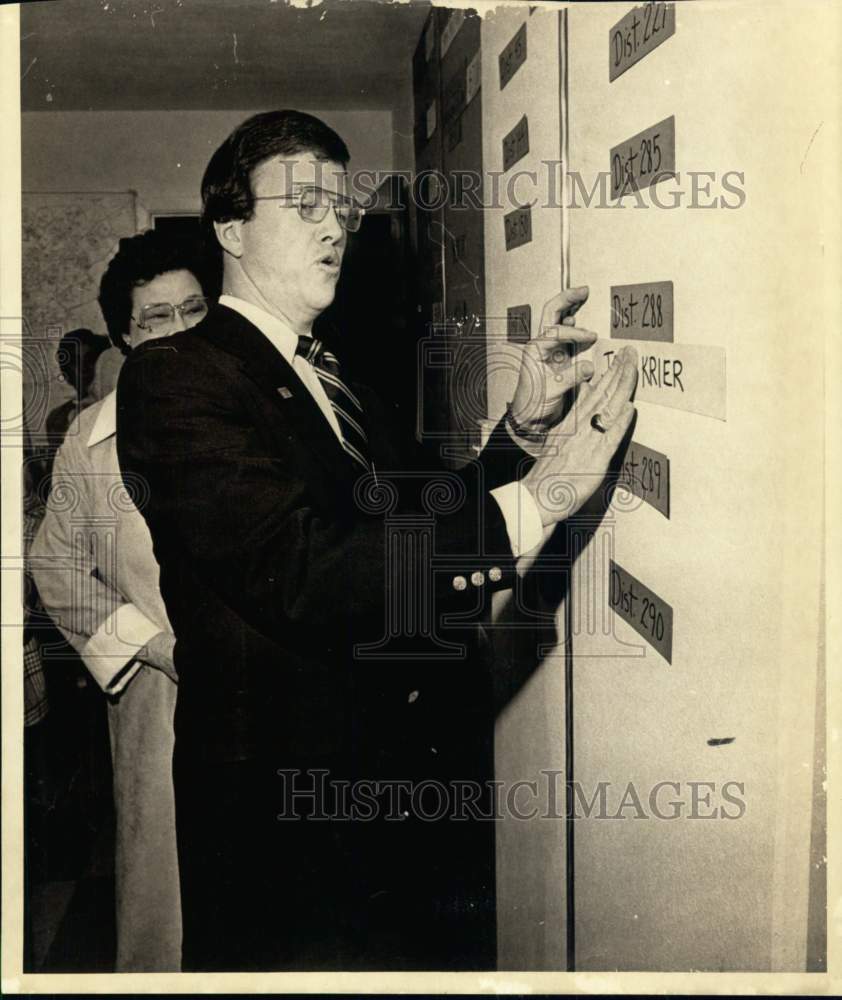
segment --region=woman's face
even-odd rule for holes
[[[145,284],[134,287],[132,294],[132,316],[127,340],[132,351],[144,341],[168,336],[196,325],[203,318],[207,311],[203,290],[199,282],[192,272],[183,269],[166,272],[158,275]]]

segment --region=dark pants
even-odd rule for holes
[[[278,766],[249,762],[195,766],[176,764],[176,799],[184,929],[183,971],[374,969],[489,969],[494,967],[493,826],[491,822],[430,821],[413,816],[396,820],[384,801],[377,817],[353,821],[313,818],[314,800],[303,794],[291,804],[290,787],[300,792],[313,786],[313,768],[329,769],[332,781],[341,780],[341,772],[324,760],[288,770],[311,771],[295,779],[278,776]],[[333,797],[331,782],[325,782],[315,800],[315,811],[323,815],[341,814],[344,806]],[[302,819],[278,819],[296,812]]]

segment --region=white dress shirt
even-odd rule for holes
[[[229,295],[222,295],[218,303],[239,313],[262,332],[294,370],[314,399],[339,440],[342,441],[342,433],[335,413],[324,388],[312,364],[302,356],[297,354],[298,336],[287,324],[258,306],[245,300]]]
[[[230,294],[223,294],[219,299],[219,304],[236,311],[262,332],[292,367],[312,396],[340,441],[342,436],[338,421],[320,379],[310,362],[296,352],[299,338],[288,325],[259,306]],[[519,557],[540,545],[544,539],[544,528],[535,501],[526,487],[517,480],[490,491],[501,510],[514,556]]]

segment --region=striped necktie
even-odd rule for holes
[[[374,471],[369,454],[368,438],[362,424],[363,411],[362,405],[357,397],[341,379],[339,362],[334,354],[325,349],[321,341],[308,336],[299,336],[296,352],[312,365],[324,389],[336,416],[342,433],[342,446],[349,455],[368,472]]]

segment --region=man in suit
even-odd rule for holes
[[[488,667],[476,634],[491,591],[513,585],[516,559],[596,490],[632,418],[635,358],[623,353],[597,387],[582,383],[593,373],[568,357],[595,337],[570,325],[587,292],[569,292],[548,304],[548,323],[564,322],[569,356],[558,365],[543,340],[526,352],[525,370],[505,426],[501,422],[479,461],[456,473],[439,470],[411,444],[394,440],[389,415],[361,384],[349,384],[335,356],[313,338],[313,322],[332,301],[348,234],[360,224],[360,210],[348,193],[348,150],[340,137],[317,118],[291,110],[255,115],[237,128],[212,157],[202,183],[203,210],[224,254],[223,294],[217,307],[192,331],[141,347],[126,360],[118,387],[118,443],[122,472],[148,482],[148,496],[138,503],[149,525],[161,571],[160,586],[177,639],[174,660],[179,677],[174,770],[184,926],[183,969],[490,968],[494,962],[493,824],[473,815],[436,815],[415,791],[470,786],[486,805],[493,728]],[[404,628],[403,643],[389,645],[396,600],[405,614],[430,621],[430,628]],[[558,426],[561,396],[580,382],[578,404]],[[535,460],[517,444],[519,433],[530,439]],[[574,492],[556,488],[574,478]],[[396,547],[395,525],[405,528]]]

